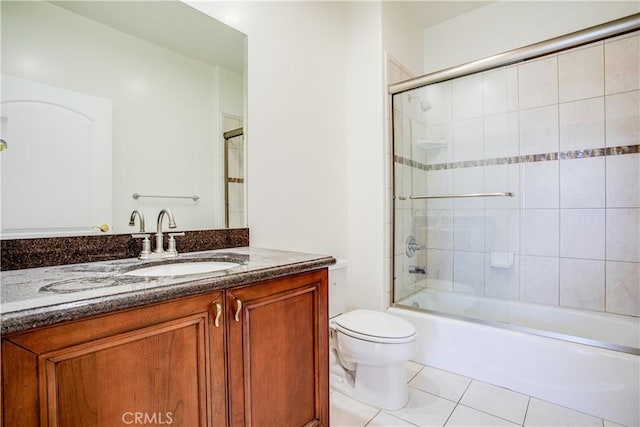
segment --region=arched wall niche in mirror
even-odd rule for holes
[[[224,117],[233,116],[245,123],[246,35],[179,1],[77,1],[47,2],[2,1],[2,138],[9,146],[0,153],[2,180],[2,239],[128,234],[138,229],[129,226],[129,216],[135,208],[145,213],[147,233],[155,231],[158,211],[169,207],[174,213],[179,231],[225,229],[226,195]],[[186,196],[182,198],[132,197],[136,193],[143,196]],[[246,227],[246,210],[241,224],[234,220],[233,226]],[[105,232],[99,229],[103,223],[110,228]]]

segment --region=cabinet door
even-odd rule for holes
[[[172,424],[190,426],[205,426],[207,418],[206,389],[206,316],[193,316],[130,333],[40,356],[42,397],[45,402],[49,426],[109,426],[138,423],[151,424]]]
[[[229,417],[231,426],[287,426],[328,425],[328,360],[327,273],[325,269],[318,271],[291,276],[229,291],[227,295],[229,358]]]
[[[10,337],[21,347],[3,339],[3,368],[5,427],[7,419],[22,420],[19,425],[51,426],[180,425],[190,427],[203,426],[226,427],[226,375],[223,307],[224,303],[222,291],[209,294],[141,308],[35,331]]]

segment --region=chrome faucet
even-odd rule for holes
[[[184,236],[185,232],[172,233],[168,233],[169,237],[167,250],[164,249],[164,238],[162,230],[163,220],[165,216],[168,218],[168,225],[170,229],[176,228],[176,223],[172,211],[168,209],[162,209],[158,215],[157,224],[157,230],[155,234],[155,249],[151,252],[151,243],[148,235],[145,231],[144,216],[140,210],[136,209],[131,214],[129,225],[134,227],[136,215],[139,219],[140,225],[140,232],[137,234],[132,234],[132,238],[138,238],[143,239],[142,249],[139,256],[141,260],[152,259],[173,258],[178,255],[176,248],[175,236]]]
[[[141,233],[145,233],[145,222],[143,213],[139,210],[137,209],[132,212],[130,217],[129,226],[133,226],[135,225],[135,221],[136,215],[139,219],[139,232]]]
[[[162,230],[162,225],[164,217],[167,216],[168,220],[168,225],[171,230],[177,227],[172,211],[168,209],[162,209],[158,215],[157,224],[157,231],[155,235],[155,242],[156,240],[155,248],[150,256],[152,258],[165,258],[176,257],[177,255],[175,236],[184,236],[184,232],[178,233],[169,233],[168,249],[165,252],[164,246],[164,238]]]
[[[162,209],[159,214],[157,220],[157,231],[155,235],[155,239],[156,243],[154,253],[165,253],[164,247],[162,227],[163,220],[165,215],[168,217],[168,226],[173,229],[177,227],[175,221],[172,211],[168,209]]]

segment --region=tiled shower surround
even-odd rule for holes
[[[640,316],[640,32],[635,32],[535,59],[409,91],[394,97],[395,247],[394,251],[395,301],[428,286],[483,296],[635,316]],[[408,196],[459,194],[512,191],[513,197],[412,200]],[[410,233],[426,248],[410,258],[405,254],[405,240]],[[409,273],[409,266],[427,267],[427,275]]]

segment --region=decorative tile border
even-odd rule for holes
[[[511,164],[530,163],[549,161],[577,159],[630,154],[640,153],[640,144],[636,145],[601,148],[537,154],[497,158],[433,164],[427,164],[398,155],[394,155],[394,162],[415,168],[427,171],[454,169]]]
[[[607,155],[612,155],[633,154],[640,153],[640,144],[637,145],[623,146],[607,148]]]

